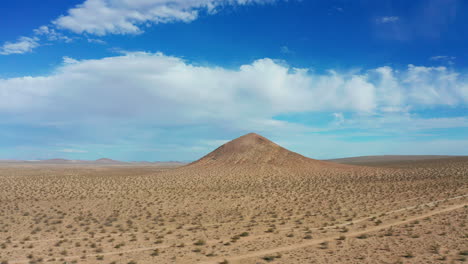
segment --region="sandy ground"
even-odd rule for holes
[[[461,263],[468,257],[468,158],[454,158],[417,162],[394,168],[350,166],[312,160],[290,152],[262,138],[251,136],[223,147],[190,165],[174,169],[147,167],[40,166],[12,165],[0,167],[0,262],[5,263],[280,263]]]

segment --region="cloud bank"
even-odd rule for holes
[[[96,60],[76,60],[65,56],[63,65],[49,76],[43,76],[0,79],[0,115],[5,122],[39,122],[43,123],[84,122],[91,120],[105,120],[110,123],[128,121],[160,125],[183,125],[215,123],[243,126],[249,123],[253,126],[278,126],[282,123],[272,118],[277,115],[288,113],[313,112],[351,112],[369,115],[381,113],[398,113],[439,106],[464,107],[468,104],[468,75],[443,67],[429,67],[409,65],[405,70],[399,71],[387,66],[356,72],[339,72],[332,70],[322,73],[317,73],[309,69],[298,69],[268,58],[258,60],[235,69],[201,66],[189,63],[180,58],[154,53],[138,52]]]

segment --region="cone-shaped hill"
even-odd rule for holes
[[[333,163],[315,160],[303,156],[297,153],[288,150],[278,145],[264,137],[254,133],[249,133],[225,144],[198,160],[186,166],[193,167],[226,166],[240,166],[247,165],[264,166],[268,165],[285,167],[310,166],[318,167],[325,166],[340,166]]]

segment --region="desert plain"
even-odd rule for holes
[[[468,157],[438,157],[409,160],[401,159],[356,160],[338,162],[314,160],[289,151],[257,134],[248,134],[225,144],[199,160],[183,166],[108,165],[38,164],[4,164],[0,166],[0,264],[39,263],[114,263],[125,264],[148,263],[417,263],[464,263],[468,257]]]

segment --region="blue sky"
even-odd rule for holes
[[[0,159],[44,159],[48,158],[93,159],[107,157],[122,160],[193,160],[228,140],[249,132],[257,132],[301,154],[318,159],[363,155],[404,154],[435,154],[468,155],[468,50],[468,2],[459,0],[383,1],[316,0],[312,1],[250,0],[41,0],[7,0],[2,2],[0,23]]]

